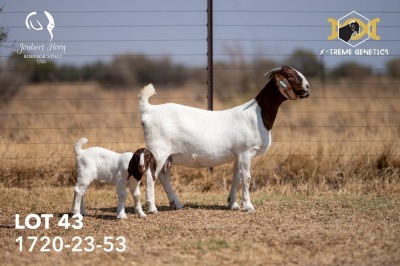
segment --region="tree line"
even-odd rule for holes
[[[117,55],[109,62],[98,61],[80,66],[68,64],[58,64],[49,60],[44,64],[38,64],[36,59],[24,58],[23,54],[13,53],[0,67],[0,97],[4,99],[10,99],[22,84],[29,83],[52,82],[78,82],[95,81],[105,88],[128,88],[134,86],[141,86],[151,82],[157,84],[171,84],[178,86],[190,81],[200,83],[206,83],[206,67],[192,68],[173,61],[171,57],[167,56],[156,58],[138,54],[129,54]],[[343,63],[328,71],[325,68],[320,59],[311,51],[300,49],[293,52],[285,61],[279,62],[266,58],[261,57],[249,59],[241,57],[233,52],[227,61],[214,62],[215,79],[221,84],[235,84],[244,87],[250,87],[262,78],[262,72],[280,65],[290,65],[299,70],[309,78],[324,76],[326,78],[357,78],[368,77],[374,74],[373,68],[353,61]],[[387,61],[385,74],[396,78],[400,77],[400,58],[395,58]]]

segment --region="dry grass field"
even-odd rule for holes
[[[70,210],[71,188],[56,188],[34,188],[29,190],[18,188],[1,188],[0,193],[2,228],[0,228],[0,259],[3,265],[106,265],[317,265],[398,265],[400,261],[400,224],[399,195],[358,195],[334,193],[325,193],[312,196],[284,191],[277,192],[259,191],[253,193],[253,202],[256,207],[256,213],[247,213],[239,211],[229,211],[224,208],[226,197],[225,193],[205,192],[180,192],[181,198],[187,204],[184,209],[177,211],[172,210],[162,190],[157,193],[160,213],[156,215],[150,215],[145,219],[138,219],[133,213],[133,208],[128,208],[128,220],[115,220],[115,191],[110,187],[90,190],[87,196],[88,216],[84,218],[84,227],[80,230],[66,229],[57,227],[57,222],[62,214]],[[115,237],[124,236],[126,240],[127,250],[121,253],[114,251],[107,253],[100,249],[92,252],[73,252],[69,249],[65,249],[61,252],[39,252],[44,243],[38,243],[33,252],[28,252],[31,242],[25,241],[23,253],[18,251],[19,247],[14,241],[20,236],[49,236],[52,240],[57,236],[61,236],[65,243],[71,244],[74,236],[86,237],[91,236],[100,244],[106,236]],[[55,217],[50,223],[50,229],[22,230],[14,230],[14,213],[19,213],[23,217],[30,213],[53,213]],[[127,201],[132,207],[132,198]],[[3,228],[9,224],[11,228]]]
[[[172,211],[161,187],[157,183],[157,204],[161,213],[140,220],[133,214],[132,199],[128,199],[128,220],[115,220],[116,194],[113,187],[96,184],[89,189],[86,200],[89,216],[84,218],[84,227],[80,230],[59,228],[56,223],[62,214],[70,212],[72,197],[72,186],[76,177],[72,145],[79,137],[88,137],[90,146],[102,146],[119,152],[135,150],[144,145],[137,108],[136,99],[139,88],[120,91],[105,90],[94,84],[43,84],[26,86],[16,95],[14,100],[0,106],[0,237],[0,260],[2,265],[51,265],[55,264],[146,265],[282,265],[299,264],[304,265],[341,264],[364,265],[400,265],[400,158],[399,150],[400,122],[400,82],[395,80],[372,78],[364,83],[353,80],[333,81],[324,88],[316,81],[310,81],[312,94],[308,99],[283,103],[273,129],[273,145],[266,154],[252,161],[252,196],[256,213],[225,210],[232,171],[230,165],[216,167],[212,174],[202,170],[173,167],[172,182],[186,207],[182,210]],[[93,236],[98,242],[106,236],[126,238],[127,250],[121,253],[114,251],[74,252],[66,249],[61,252],[28,252],[29,245],[25,243],[24,252],[19,252],[16,240],[19,236],[60,236],[66,243],[76,236]],[[205,85],[188,85],[178,89],[156,86],[158,93],[151,103],[175,102],[205,108]],[[24,217],[31,213],[52,213],[55,217],[50,223],[50,229],[15,230],[15,217],[17,213]],[[215,110],[232,107],[253,97],[254,92],[215,100]]]

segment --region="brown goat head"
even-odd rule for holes
[[[272,70],[264,75],[269,75],[270,79],[272,79],[278,88],[280,92],[286,99],[293,100],[301,98],[307,98],[310,94],[309,84],[305,77],[298,71],[292,68],[287,66],[283,66],[282,68],[277,68]]]
[[[128,181],[131,176],[133,176],[136,180],[140,181],[144,173],[150,168],[152,175],[154,181],[156,178],[155,173],[157,166],[157,162],[154,156],[148,149],[144,148],[139,148],[141,149],[136,150],[133,155],[129,163],[128,170]]]

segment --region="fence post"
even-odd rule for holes
[[[208,84],[207,91],[207,106],[208,110],[213,110],[213,1],[211,0],[207,0],[207,86]]]
[[[211,0],[207,0],[207,109],[212,111],[213,109],[213,1]],[[212,174],[213,172],[213,168],[211,167],[212,168],[208,168],[208,172]]]

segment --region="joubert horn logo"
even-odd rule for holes
[[[29,30],[32,29],[38,31],[43,30],[43,27],[41,23],[37,20],[36,19],[36,23],[40,26],[34,26],[34,23],[33,25],[31,16],[32,17],[37,15],[37,12],[32,12],[28,14],[25,21],[26,26]],[[49,31],[50,37],[51,37],[49,42],[51,42],[53,38],[53,34],[52,31],[54,30],[55,26],[54,19],[52,15],[49,12],[45,11],[44,12],[45,16],[47,17],[48,21],[47,28],[46,26],[48,33]]]
[[[369,39],[380,40],[380,36],[377,33],[377,25],[380,21],[380,18],[375,18],[371,20],[360,14],[354,11],[352,11],[346,15],[341,18],[337,20],[333,18],[328,18],[328,22],[331,23],[331,34],[328,38],[328,40],[332,40],[339,39],[344,42],[353,47],[355,47]]]

